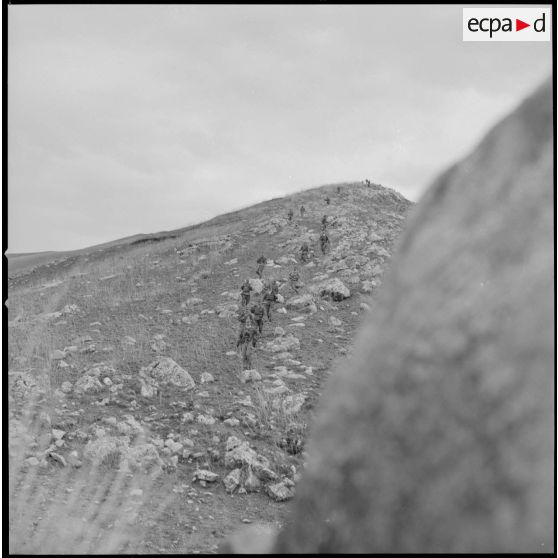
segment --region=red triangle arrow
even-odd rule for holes
[[[525,22],[521,20],[516,18],[516,31],[519,31],[525,28],[530,26],[530,24],[526,23]]]

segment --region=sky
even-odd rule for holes
[[[76,249],[130,235],[180,228],[247,205],[323,184],[366,179],[395,189],[417,202],[427,186],[443,169],[468,153],[487,130],[552,73],[551,42],[462,42],[462,6],[319,5],[34,5],[8,6],[8,253]]]

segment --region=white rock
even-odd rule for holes
[[[145,368],[140,369],[140,376],[151,378],[161,385],[170,384],[188,390],[195,388],[195,383],[190,374],[178,365],[174,360],[169,357],[160,357]]]
[[[219,479],[219,475],[211,471],[207,470],[199,469],[194,472],[193,480],[195,481],[197,480],[211,483],[215,482]]]
[[[313,303],[313,295],[308,293],[303,295],[294,297],[286,301],[287,308],[292,309],[301,309]]]
[[[67,381],[66,381],[64,382],[63,382],[60,389],[61,389],[61,391],[67,394],[72,392],[73,390],[73,385],[71,382]]]
[[[200,424],[208,425],[212,425],[215,424],[216,420],[215,418],[207,415],[200,414],[196,417],[196,421]]]
[[[215,380],[212,374],[208,373],[209,372],[205,372],[201,374],[200,379],[200,383],[203,384],[209,383],[213,383]]]
[[[333,326],[337,327],[342,326],[342,321],[337,318],[334,316],[330,316],[328,320],[328,323],[332,326]]]
[[[227,493],[232,493],[235,489],[239,487],[241,483],[242,470],[239,468],[232,470],[223,480],[224,487]]]
[[[289,395],[284,398],[282,402],[282,406],[283,412],[287,415],[295,414],[299,412],[307,398],[304,394],[298,393],[299,394]]]
[[[261,380],[261,376],[258,371],[254,369],[249,369],[251,370],[243,370],[240,375],[240,380],[242,383],[246,383],[252,381],[252,382]]]
[[[97,392],[103,389],[103,385],[101,383],[96,377],[87,374],[78,379],[75,385],[75,391],[84,393],[87,392]]]
[[[293,498],[294,494],[293,490],[285,485],[285,484],[281,482],[266,486],[266,493],[275,501],[279,502],[288,500]]]

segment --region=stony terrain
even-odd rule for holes
[[[306,459],[305,440],[323,384],[333,366],[350,357],[354,334],[366,313],[374,310],[374,300],[411,203],[391,189],[358,183],[325,186],[218,217],[202,225],[59,257],[32,267],[14,269],[9,279],[10,546],[13,552],[61,552],[214,553],[222,539],[240,525],[256,520],[281,525]],[[275,304],[252,358],[254,370],[244,372],[236,348],[240,284],[248,277],[257,292],[262,286],[255,273],[257,258],[262,254],[268,259],[262,279],[277,278],[281,302]],[[328,214],[331,247],[324,257],[318,243],[322,215]],[[299,293],[293,292],[287,278],[297,263],[302,285]],[[311,245],[310,263],[298,264],[299,248],[304,241]],[[295,213],[292,224],[286,218],[290,207]],[[298,209],[303,203],[307,213],[301,218]]]

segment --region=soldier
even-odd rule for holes
[[[266,318],[267,316],[268,321],[271,321],[271,307],[272,303],[276,301],[276,295],[271,286],[268,290],[266,290],[263,296],[263,304],[265,312]]]
[[[248,313],[245,307],[242,307],[239,311],[237,315],[237,320],[240,322],[239,335],[236,345],[237,349],[243,342],[244,340],[244,335],[246,332],[246,322]]]
[[[271,284],[271,289],[277,300],[277,296],[279,293],[279,285],[277,281],[277,280],[274,279]]]
[[[366,187],[370,187],[371,184],[369,180],[367,179],[366,178],[365,183]]]
[[[256,273],[260,279],[261,278],[265,265],[267,261],[265,257],[262,255],[258,258],[257,262],[258,266],[256,272]]]
[[[304,215],[306,211],[303,205],[300,208],[300,216],[303,217],[304,217]]]
[[[307,262],[309,258],[309,248],[308,244],[305,242],[301,245],[300,252],[300,261],[303,263]]]
[[[250,324],[250,332],[248,329],[243,333],[241,345],[242,345],[241,350],[242,361],[242,365],[244,370],[248,369],[252,369],[251,352],[252,327]],[[250,321],[251,325],[251,321],[248,315],[247,322]]]
[[[341,187],[339,186],[337,186],[337,193],[339,194],[341,191]]]
[[[325,230],[327,226],[327,215],[323,215],[321,222],[322,225],[322,229]]]
[[[263,319],[265,311],[259,299],[256,299],[255,303],[250,310],[252,314],[253,319],[260,335],[262,334],[263,324]],[[255,338],[253,341],[253,347],[257,343]]]
[[[293,267],[293,269],[289,275],[289,281],[291,288],[296,292],[294,293],[298,293],[299,285],[299,275],[298,271],[296,267]]]
[[[244,283],[241,286],[241,303],[243,306],[247,306],[250,300],[250,293],[253,289],[248,279],[246,279]]]
[[[288,214],[288,221],[291,222],[292,222],[292,220],[294,213],[292,209],[293,208],[290,208]]]
[[[330,200],[329,196],[326,196],[325,200],[326,204],[326,205],[330,205]]]
[[[329,239],[325,231],[325,229],[320,236],[320,243],[322,254],[325,254],[327,248],[329,244]]]

